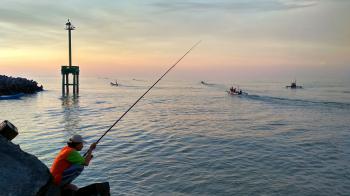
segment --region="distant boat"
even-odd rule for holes
[[[248,93],[242,91],[241,89],[232,87],[230,89],[226,91],[229,95],[248,95]]]
[[[204,85],[211,86],[216,84],[210,83],[208,83],[204,81],[199,82]]]
[[[115,83],[111,82],[109,83],[113,86],[119,86],[118,82],[116,80]]]
[[[226,91],[228,94],[233,96],[238,95],[248,95],[248,93],[241,91],[238,92]]]
[[[286,88],[288,88],[295,89],[302,88],[302,86],[297,86],[296,84],[296,80],[294,80],[291,84],[290,86],[286,86]]]

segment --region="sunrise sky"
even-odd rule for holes
[[[201,44],[179,64],[173,76],[193,77],[214,79],[219,78],[258,76],[276,77],[280,76],[289,78],[298,77],[323,76],[328,75],[333,77],[350,75],[350,1],[346,0],[142,0],[97,1],[88,0],[53,1],[48,0],[1,0],[0,17],[0,74],[38,76],[58,76],[61,65],[68,64],[67,31],[63,29],[69,17],[76,29],[73,33],[73,64],[80,66],[82,76],[129,76],[127,75],[144,76],[162,72],[179,58],[197,41],[202,40]]]

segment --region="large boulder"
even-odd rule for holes
[[[11,195],[15,196],[18,195],[20,196],[24,195],[28,196],[35,195],[58,195],[59,191],[52,183],[52,177],[48,168],[48,167],[39,160],[35,156],[25,152],[20,149],[19,145],[16,145],[9,141],[7,139],[0,135],[0,189],[1,195]]]

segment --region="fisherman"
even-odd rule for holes
[[[81,135],[73,135],[67,142],[67,146],[61,149],[60,153],[56,157],[50,170],[51,173],[54,178],[54,183],[62,189],[69,189],[77,191],[78,187],[70,183],[80,175],[84,168],[84,166],[88,166],[93,156],[92,152],[96,147],[96,143],[92,143],[85,157],[81,156],[78,151],[82,150],[84,145],[84,141]]]

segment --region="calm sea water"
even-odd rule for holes
[[[350,88],[347,82],[303,82],[304,89],[292,90],[284,88],[287,82],[240,82],[241,87],[250,95],[238,97],[229,96],[225,92],[229,84],[214,83],[210,85],[203,85],[198,81],[177,81],[165,79],[142,100],[104,137],[94,153],[95,158],[75,182],[79,187],[96,182],[110,181],[112,195],[346,195],[350,195]],[[19,144],[23,150],[33,154],[50,167],[55,156],[72,134],[82,134],[89,144],[97,140],[101,135],[153,82],[152,80],[136,80],[128,79],[120,80],[121,87],[113,87],[108,84],[111,80],[104,78],[82,78],[81,94],[78,98],[61,98],[60,79],[50,78],[38,79],[47,90],[35,95],[25,96],[17,100],[0,100],[0,120],[9,120],[18,127],[20,134],[13,142]]]

